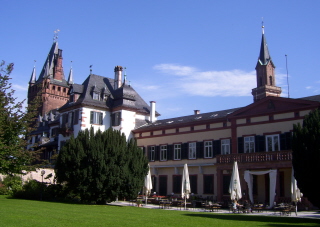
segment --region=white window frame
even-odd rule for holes
[[[266,149],[267,153],[269,151],[280,151],[280,141],[279,134],[276,134],[272,135],[266,135]],[[270,141],[270,145],[269,143]]]
[[[101,125],[103,125],[103,113],[101,112],[94,111],[90,111],[90,124]],[[101,118],[100,117],[101,115]],[[100,121],[101,120],[101,123]]]
[[[151,146],[150,149],[150,161],[155,161],[155,146]]]
[[[181,160],[181,144],[174,144],[174,160]]]
[[[212,141],[204,141],[204,158],[212,158],[213,156],[213,145]]]
[[[160,148],[160,161],[167,161],[167,145],[161,145]]]
[[[224,155],[230,154],[230,139],[225,139],[221,140],[221,154]]]
[[[93,99],[96,100],[100,101],[101,98],[100,93],[94,92],[93,93]]]
[[[246,136],[248,137],[244,137],[244,153],[254,153],[255,151],[255,137],[253,136]]]
[[[189,149],[188,155],[188,159],[196,159],[196,142],[192,142],[188,144],[190,145],[187,147],[189,147],[188,151]]]

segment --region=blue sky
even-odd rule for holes
[[[63,65],[66,77],[72,64],[75,83],[82,83],[89,73],[89,66],[93,65],[93,74],[114,78],[113,68],[118,64],[126,68],[127,78],[133,87],[147,101],[156,101],[156,108],[161,115],[160,119],[190,115],[197,109],[202,113],[244,106],[252,103],[251,89],[256,86],[255,71],[261,40],[261,28],[262,16],[265,27],[265,33],[271,56],[276,67],[276,84],[282,88],[284,97],[288,96],[286,61],[285,55],[287,54],[289,77],[289,91],[291,99],[320,94],[319,61],[319,17],[320,1],[306,0],[302,1],[276,0],[265,1],[251,0],[242,1],[184,0],[155,0],[79,1],[67,0],[45,1],[41,0],[23,1],[1,0],[1,12],[2,30],[0,38],[0,60],[14,62],[15,68],[12,77],[13,86],[19,99],[26,97],[27,88],[35,59],[38,76],[52,44],[54,31],[59,29],[59,46],[63,51]]]

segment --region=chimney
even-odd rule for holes
[[[156,122],[155,111],[155,103],[157,102],[153,101],[150,101],[150,108],[151,106],[150,111],[150,121],[152,124],[155,120]]]
[[[114,83],[114,89],[117,89],[121,87],[122,85],[122,73],[123,67],[121,66],[116,66],[114,69],[115,74]]]
[[[62,54],[62,50],[60,49],[58,49],[58,53],[54,56],[56,57],[55,61],[54,78],[55,79],[61,81],[64,79],[64,76],[62,63],[63,59]]]
[[[200,110],[194,110],[194,115],[196,115],[200,114]]]

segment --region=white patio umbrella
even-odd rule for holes
[[[230,197],[232,201],[236,200],[237,201],[242,198],[242,195],[240,181],[238,168],[237,161],[235,161],[233,166],[233,170],[230,183],[229,189]]]
[[[149,171],[148,169],[148,173],[145,177],[144,183],[145,197],[146,200],[145,203],[147,206],[147,201],[148,195],[150,195],[152,188],[152,181],[151,176],[150,167],[148,164]]]
[[[295,212],[297,217],[297,202],[300,202],[303,195],[300,191],[300,190],[297,186],[297,182],[294,177],[294,171],[292,167],[292,171],[291,186],[291,198],[293,203],[294,201],[295,205]]]
[[[190,192],[191,194],[191,189],[190,184],[188,168],[187,164],[184,164],[183,174],[182,179],[182,187],[181,194],[183,199],[184,197],[185,203],[185,210],[186,208],[186,199],[190,198],[189,197]]]

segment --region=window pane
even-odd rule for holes
[[[274,136],[274,151],[279,151],[279,144],[278,139],[278,135],[276,136]]]
[[[174,147],[174,160],[180,160],[181,158],[181,144],[175,144]]]
[[[189,159],[196,159],[196,143],[189,143]]]

